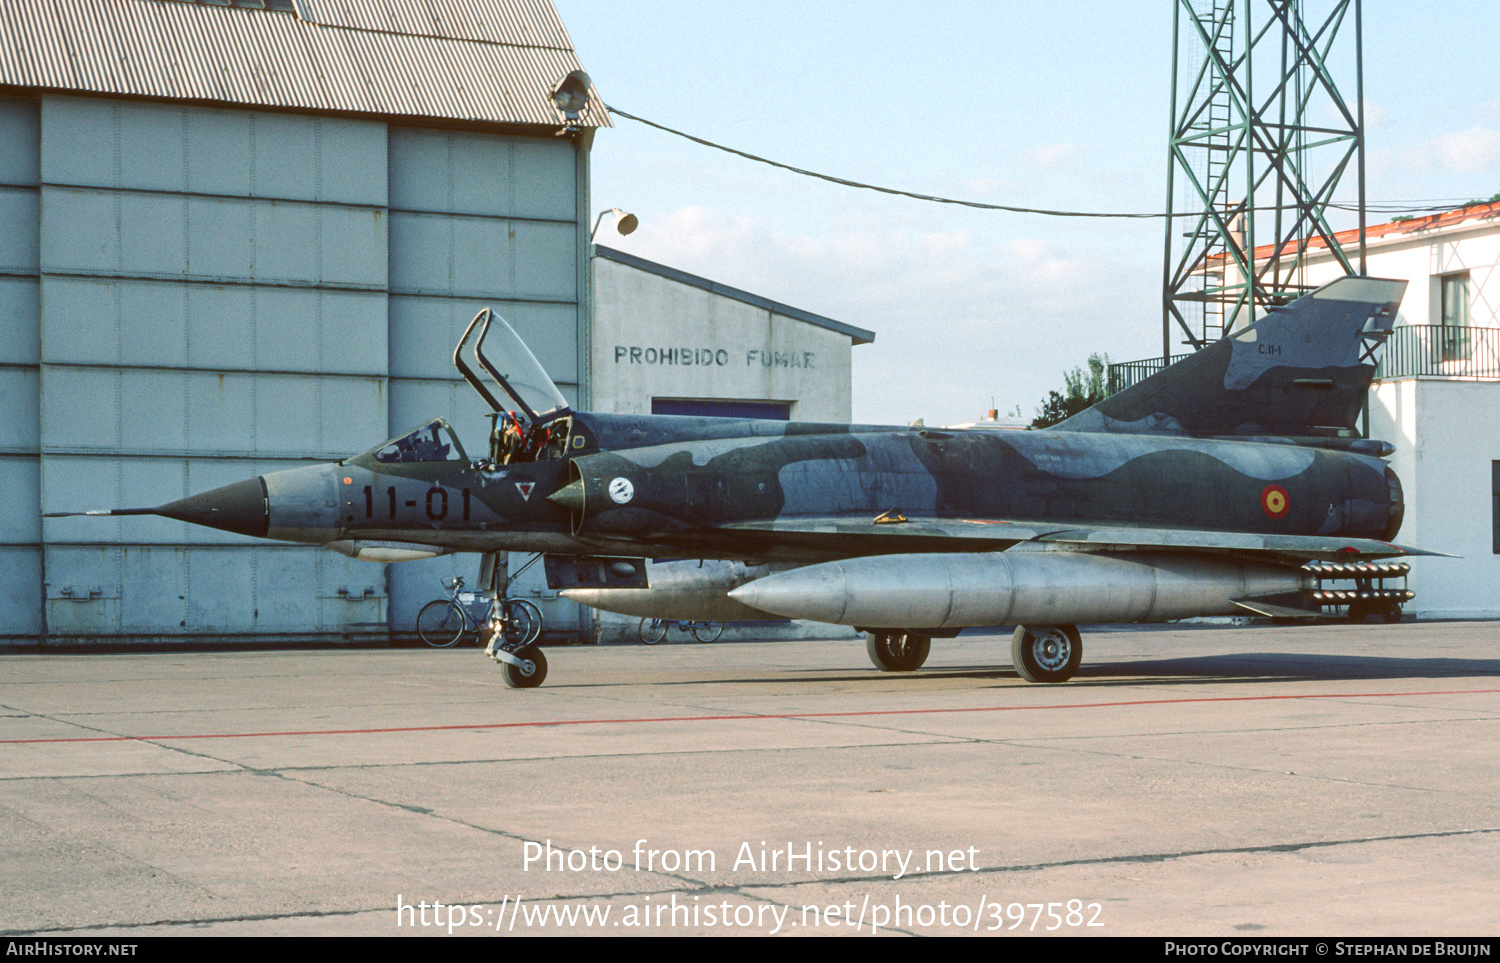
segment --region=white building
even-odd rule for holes
[[[1417,597],[1406,608],[1421,618],[1500,618],[1500,203],[1483,203],[1425,217],[1397,221],[1367,229],[1367,274],[1409,280],[1396,328],[1385,349],[1370,400],[1368,434],[1397,446],[1390,462],[1403,483],[1407,506],[1400,542],[1461,558],[1413,558],[1410,585]],[[1312,247],[1307,258],[1307,284],[1321,284],[1343,273],[1325,246]],[[1356,257],[1357,231],[1336,235],[1350,258]]]
[[[629,414],[688,414],[775,418],[807,422],[849,423],[851,416],[851,348],[875,340],[872,332],[597,244],[593,260],[594,310],[592,369],[594,409]]]
[[[666,414],[779,419],[807,422],[849,423],[851,415],[851,350],[876,338],[873,332],[597,244],[593,256],[592,396],[595,410],[627,414]],[[786,639],[844,633],[825,624],[769,620],[727,627],[725,638]],[[592,636],[603,643],[635,641],[639,619],[596,611]]]

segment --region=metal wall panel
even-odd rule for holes
[[[42,113],[40,263],[41,455],[37,497],[49,510],[156,505],[270,471],[346,456],[387,437],[385,126],[294,116],[272,118],[199,108],[47,98]],[[327,552],[283,546],[164,519],[46,519],[45,581],[35,605],[52,637],[223,635],[269,637],[377,631],[386,607],[383,571]]]
[[[0,545],[0,637],[36,637],[43,631],[42,618],[43,608],[41,586],[41,553],[37,547]]]
[[[381,569],[328,552],[295,547],[54,546],[47,547],[46,613],[49,630],[55,636],[92,638],[121,636],[208,635],[220,638],[267,634],[305,637],[314,626],[330,634],[348,632],[383,634],[386,602]]]
[[[383,292],[377,292],[240,285],[164,285],[151,282],[113,282],[119,301],[119,328],[133,333],[122,342],[121,359],[124,363],[185,364],[192,367],[225,370],[269,370],[384,375],[386,364],[386,300]],[[157,355],[135,333],[157,329],[178,334],[175,341],[162,344]],[[69,288],[88,289],[92,301],[102,301],[111,289],[91,280],[69,283]],[[48,329],[59,320],[52,316],[53,292],[62,282],[49,280]]]
[[[389,303],[392,338],[390,360],[391,376],[453,381],[456,377],[452,361],[452,348],[477,312],[487,306],[508,322],[526,343],[551,378],[558,383],[577,383],[577,306],[570,303],[517,302],[494,298],[458,299],[438,297],[415,297],[391,296]]]
[[[40,443],[39,424],[39,377],[37,369],[32,367],[0,367],[0,429],[0,452],[37,452]]]
[[[416,128],[391,127],[390,132],[390,208],[406,211],[424,211],[573,221],[576,209],[573,145],[566,141],[495,137],[491,135]]]
[[[390,228],[391,259],[390,280],[392,293],[445,295],[461,297],[501,297],[567,301],[577,300],[575,264],[576,225],[572,223],[523,221],[455,215],[392,212]]]
[[[41,519],[37,507],[40,503],[38,468],[38,459],[35,455],[17,454],[0,454],[0,492],[4,492],[7,509],[0,513],[0,546],[37,545],[41,539]],[[0,634],[4,633],[3,622],[0,622]]]
[[[39,260],[39,240],[36,228],[39,218],[39,205],[38,192],[35,188],[0,186],[0,224],[6,227],[0,231],[0,273],[37,274]]]
[[[40,310],[39,271],[39,104],[33,99],[0,97],[0,226],[0,271],[22,276],[0,276],[0,424],[0,487],[7,507],[0,515],[0,637],[32,636],[42,632],[40,481],[39,337],[37,328]]]
[[[0,184],[36,186],[39,182],[40,174],[39,150],[39,106],[37,100],[29,98],[0,97],[0,143],[6,146],[0,152]]]
[[[42,377],[42,431],[48,451],[79,453],[121,450],[129,452],[194,452],[209,456],[253,452],[258,457],[342,457],[368,448],[386,437],[385,379],[367,377],[317,378],[291,374],[45,365]]]
[[[41,249],[49,272],[171,279],[240,279],[279,284],[313,284],[384,289],[387,261],[385,215],[380,209],[322,205],[308,202],[123,192],[106,189],[50,186],[42,188],[48,215],[42,220]],[[24,238],[0,246],[0,266],[25,255]],[[25,198],[24,193],[0,191],[0,216],[6,216],[7,196]],[[79,231],[77,224],[93,224],[100,230]]]
[[[33,278],[0,276],[0,364],[36,365],[39,361],[40,341],[37,325],[40,309],[38,281]]]

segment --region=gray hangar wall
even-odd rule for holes
[[[447,417],[469,447],[482,451],[488,424],[485,406],[455,377],[449,356],[460,331],[479,308],[491,305],[517,328],[570,400],[579,401],[584,308],[587,148],[571,139],[404,126],[381,121],[44,94],[0,99],[0,469],[8,501],[0,527],[0,638],[65,641],[184,638],[352,638],[412,626],[419,605],[436,595],[438,575],[472,566],[473,556],[380,567],[323,550],[268,543],[156,517],[40,519],[40,512],[155,505],[268,471],[345,457],[436,416]]]

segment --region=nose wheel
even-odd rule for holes
[[[502,635],[496,632],[486,649],[486,653],[501,666],[505,683],[512,688],[530,688],[540,686],[546,677],[548,669],[547,661],[540,647],[533,645],[507,645],[502,642]]]

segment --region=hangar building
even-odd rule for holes
[[[610,124],[597,94],[572,122],[552,104],[553,86],[581,66],[549,0],[53,0],[0,6],[0,304],[0,480],[10,497],[0,521],[0,642],[360,640],[412,631],[419,608],[455,573],[473,581],[476,556],[460,555],[382,566],[296,545],[270,543],[159,518],[46,518],[42,512],[157,505],[261,473],[339,459],[443,415],[472,449],[483,448],[488,412],[450,366],[451,347],[475,311],[490,305],[516,328],[570,401],[580,408],[750,413],[804,420],[849,419],[849,348],[873,334],[606,248],[590,256],[589,157],[594,130]],[[541,603],[555,637],[594,638],[594,614],[548,592],[537,565],[512,590]],[[594,320],[595,269],[604,304]]]
[[[596,94],[571,129],[548,97],[554,85],[582,65],[548,0],[217,0],[52,0],[0,5],[0,285],[0,478],[9,498],[0,527],[0,637],[36,639],[356,638],[412,623],[418,606],[439,591],[425,568],[379,567],[328,552],[262,542],[162,519],[39,519],[39,512],[156,505],[259,473],[341,458],[441,414],[466,438],[485,438],[484,407],[454,375],[448,357],[463,323],[489,304],[513,323],[570,399],[587,405],[588,158],[593,129],[609,123]]]

